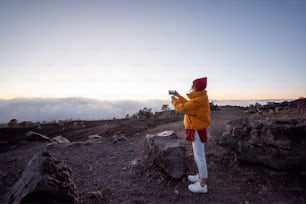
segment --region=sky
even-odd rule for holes
[[[305,96],[306,90],[305,78],[306,74],[306,0],[133,0],[0,0],[0,99],[33,98],[62,98],[79,97],[100,100],[133,100],[168,99],[168,89],[174,89],[183,94],[188,93],[193,80],[204,76],[208,77],[207,91],[210,99],[220,100],[239,99],[290,99]]]

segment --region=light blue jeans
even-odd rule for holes
[[[192,143],[193,150],[194,156],[195,161],[197,165],[199,174],[199,177],[203,179],[207,179],[208,177],[208,173],[206,159],[205,154],[204,143],[202,143],[199,136],[197,131],[196,131],[194,136],[194,140]]]

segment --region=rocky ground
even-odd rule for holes
[[[183,138],[184,132],[181,118],[165,119],[153,119],[140,121],[134,119],[103,121],[85,121],[76,123],[50,124],[44,125],[40,128],[16,129],[8,128],[0,129],[1,150],[0,157],[0,197],[4,196],[8,190],[19,178],[28,161],[39,151],[46,149],[56,158],[64,161],[72,169],[72,177],[78,190],[80,203],[85,201],[88,195],[97,193],[102,196],[101,203],[230,203],[306,203],[306,197],[305,172],[299,172],[277,171],[267,167],[238,161],[234,152],[219,145],[220,138],[226,129],[226,124],[231,120],[246,116],[246,111],[238,107],[220,107],[220,110],[212,111],[212,123],[209,128],[209,140],[205,147],[208,165],[209,176],[208,185],[209,192],[205,194],[193,194],[186,189],[189,183],[186,177],[179,179],[170,178],[159,168],[144,161],[144,138],[146,134],[157,133],[166,130],[174,130],[179,137]],[[48,145],[50,142],[32,142],[24,141],[24,133],[30,130],[38,132],[51,138],[60,135],[64,136],[74,143],[69,143]],[[193,159],[190,143],[184,142],[189,160],[189,168],[186,174],[197,172]],[[97,140],[88,141],[90,135],[103,136]]]

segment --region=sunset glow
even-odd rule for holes
[[[0,50],[0,99],[27,98],[56,98],[81,97],[101,100],[168,99],[167,89],[175,89],[183,94],[188,92],[193,79],[204,76],[208,77],[208,92],[210,99],[220,100],[235,99],[298,98],[306,94],[306,63],[305,59],[306,47],[306,1],[300,1],[220,1],[139,1],[135,0],[129,1],[110,0],[102,1],[13,1],[0,2],[0,23],[1,27]]]

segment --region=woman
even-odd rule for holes
[[[207,140],[207,128],[211,121],[210,116],[210,109],[208,97],[206,92],[207,78],[203,77],[204,78],[198,78],[193,81],[191,90],[189,94],[187,94],[189,100],[181,96],[179,93],[175,92],[171,98],[171,102],[175,109],[177,111],[184,114],[184,126],[186,130],[185,139],[192,142],[194,157],[198,170],[198,174],[194,175],[189,175],[188,180],[193,183],[189,185],[188,188],[191,192],[198,193],[207,193],[207,183],[208,174],[206,160],[205,155],[204,144]]]

